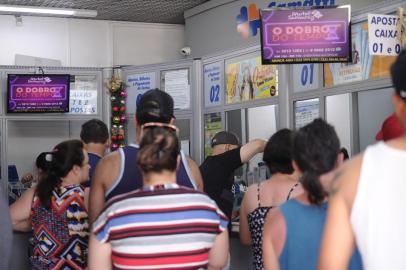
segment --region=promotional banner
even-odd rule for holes
[[[386,56],[370,55],[368,45],[368,23],[362,23],[360,24],[352,25],[352,63],[338,63],[324,64],[324,87],[330,87],[341,84],[353,82],[370,79],[375,79],[389,76],[390,65],[395,61],[396,56]]]
[[[278,73],[275,65],[261,65],[261,56],[237,62],[227,64],[226,69],[226,76],[227,82],[226,97],[227,95],[226,103],[229,104],[245,101],[266,98],[278,95]]]
[[[209,64],[204,66],[203,74],[204,78],[205,107],[221,105],[222,97],[223,93],[222,88],[222,77],[223,75],[221,67],[221,62]]]
[[[370,55],[395,55],[399,54],[401,49],[400,40],[400,36],[397,29],[399,22],[399,17],[395,15],[368,14],[368,23],[369,45],[369,51]]]
[[[351,58],[349,30],[349,8],[343,8],[305,9],[281,10],[265,10],[261,11],[262,24],[261,31],[262,38],[261,43],[263,63],[271,64],[282,63],[287,63],[348,62]]]
[[[127,92],[128,94],[126,102],[127,102],[127,113],[134,114],[136,110],[136,103],[146,91],[156,88],[156,77],[155,72],[148,72],[150,73],[145,73],[128,75],[126,83],[127,87]]]
[[[14,75],[8,74],[8,105],[7,112],[69,112],[69,83],[70,75],[30,75]]]
[[[223,130],[222,127],[221,117],[221,113],[212,113],[204,115],[204,156],[205,158],[210,155],[211,155],[212,151],[211,144],[211,140],[214,136],[217,133]]]

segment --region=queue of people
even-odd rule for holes
[[[81,139],[61,142],[50,151],[41,153],[36,160],[38,171],[38,184],[27,190],[11,207],[0,223],[0,231],[6,242],[11,233],[11,228],[18,231],[33,231],[33,250],[29,260],[33,269],[223,269],[229,261],[229,247],[230,191],[233,171],[261,151],[271,174],[268,180],[251,185],[246,192],[240,210],[240,241],[253,249],[253,269],[318,270],[352,269],[406,269],[405,216],[406,205],[403,194],[406,172],[401,169],[406,157],[406,137],[402,136],[370,146],[365,152],[343,163],[345,154],[334,128],[322,119],[317,119],[296,131],[281,129],[267,141],[255,140],[241,146],[235,135],[229,132],[221,132],[212,139],[213,153],[200,167],[180,150],[177,127],[173,125],[174,117],[173,99],[165,92],[155,89],[145,93],[138,102],[135,120],[136,134],[135,143],[105,155],[108,144],[108,129],[100,120],[90,120],[82,126]],[[403,128],[406,124],[406,77],[402,75],[406,69],[406,51],[402,51],[390,70],[395,90],[393,97],[396,117]],[[1,240],[0,248],[2,255],[10,252]],[[7,257],[0,261],[0,269],[7,269]],[[0,197],[0,208],[5,209],[5,202]]]

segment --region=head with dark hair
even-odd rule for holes
[[[143,94],[139,100],[137,104],[136,113],[136,118],[138,125],[142,125],[146,123],[153,122],[169,123],[174,117],[174,103],[172,97],[167,93],[161,90],[157,89],[152,89]]]
[[[49,167],[49,163],[45,160],[46,154],[49,152],[43,152],[39,154],[36,159],[35,164],[38,170],[39,169],[43,171],[46,171]]]
[[[347,149],[344,147],[343,146],[340,150],[340,153],[343,154],[343,158],[344,160],[348,160],[349,159],[349,155]]]
[[[406,78],[405,74],[406,70],[406,50],[404,49],[403,49],[398,56],[395,62],[392,64],[391,69],[391,74],[393,85],[397,94],[406,102]]]
[[[153,127],[145,130],[142,137],[140,145],[140,150],[137,157],[137,163],[143,173],[145,174],[153,172],[155,173],[159,173],[163,171],[175,171],[176,169],[179,152],[179,142],[177,137],[175,133],[165,128],[159,127]]]
[[[50,208],[52,192],[56,188],[62,183],[62,179],[68,175],[75,166],[81,168],[88,164],[84,164],[86,159],[83,143],[79,140],[67,140],[55,146],[52,152],[46,152],[44,158],[48,169],[43,172],[41,180],[38,185],[36,190],[41,202],[46,208]],[[88,176],[81,175],[81,181],[87,180]]]
[[[340,145],[338,137],[333,127],[325,122],[325,121],[319,118],[298,130],[295,135],[293,146],[293,159],[302,173],[301,182],[308,194],[308,198],[311,204],[316,205],[321,205],[327,195],[327,194],[320,182],[320,176],[330,171],[335,167],[340,149]]]
[[[289,174],[293,173],[292,160],[292,154],[293,132],[288,129],[281,129],[270,137],[265,147],[263,155],[263,159],[272,174],[280,173],[285,174]]]
[[[92,143],[98,143],[103,144],[107,143],[109,136],[109,132],[106,124],[102,121],[98,119],[91,119],[83,124],[81,130],[80,137],[83,142],[87,144]]]

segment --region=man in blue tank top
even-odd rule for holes
[[[87,187],[90,187],[92,178],[97,164],[104,155],[109,147],[109,132],[106,124],[102,121],[98,119],[91,119],[83,124],[81,130],[80,137],[85,146],[85,148],[88,152],[90,169],[89,170],[89,180],[83,184]]]
[[[90,223],[96,218],[103,208],[106,201],[117,195],[135,190],[143,186],[143,179],[136,162],[139,146],[141,126],[146,123],[156,122],[159,123],[173,123],[174,119],[174,103],[172,97],[165,92],[158,89],[154,89],[146,92],[141,98],[137,104],[135,121],[134,122],[136,130],[136,139],[134,144],[130,144],[125,147],[106,156],[101,160],[94,174],[90,191],[89,216]],[[203,190],[203,184],[199,169],[196,163],[181,151],[181,161],[177,170],[177,183],[182,186]]]

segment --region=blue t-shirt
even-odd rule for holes
[[[312,270],[317,269],[321,240],[327,212],[328,202],[324,203],[320,206],[305,205],[295,199],[291,199],[280,206],[280,210],[285,219],[286,227],[286,240],[281,254],[279,257],[280,270]],[[359,270],[363,269],[360,255],[357,249],[353,253],[348,269],[351,270]]]
[[[96,167],[98,162],[100,161],[101,157],[97,155],[92,153],[88,153],[90,169],[89,170],[89,180],[83,184],[85,185],[83,186],[90,187],[91,185],[91,181]]]

